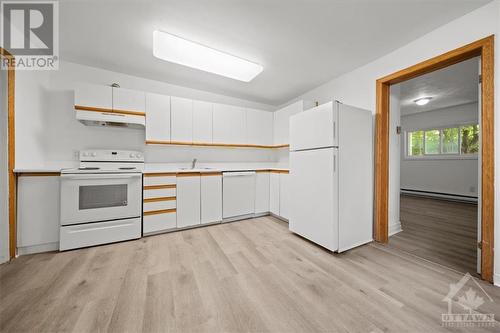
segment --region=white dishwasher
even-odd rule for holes
[[[255,213],[255,189],[256,173],[253,171],[244,171],[242,172],[223,172],[223,220],[230,221],[249,217]]]

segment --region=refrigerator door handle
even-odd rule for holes
[[[333,164],[333,170],[335,174],[336,171],[336,155],[332,156],[334,157]]]
[[[335,140],[336,136],[336,121],[334,121],[333,124],[333,137]]]

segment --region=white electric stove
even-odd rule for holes
[[[142,152],[115,150],[88,150],[80,152],[80,164],[79,168],[61,170],[61,204],[60,251],[132,239],[140,238],[142,227],[142,172],[144,168],[144,158]]]

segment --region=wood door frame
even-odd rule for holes
[[[14,173],[15,159],[15,69],[12,65],[15,59],[15,57],[8,51],[0,47],[0,62],[4,59],[8,60],[7,79],[7,92],[8,132],[8,173],[9,199],[9,255],[10,259],[14,258],[16,254],[17,241],[16,218],[16,187],[17,183],[16,174]]]
[[[493,271],[494,217],[494,83],[494,34],[469,44],[381,78],[376,81],[375,156],[375,166],[374,239],[379,242],[388,243],[389,152],[389,112],[390,86],[452,65],[477,56],[481,57],[482,84],[481,88],[482,92],[481,97],[482,104],[481,115],[481,156],[482,160],[481,167],[481,233],[482,237],[481,244],[481,278],[493,283]]]

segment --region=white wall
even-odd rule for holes
[[[8,220],[9,222],[8,203],[8,147],[7,143],[8,139],[7,120],[8,120],[7,97],[7,71],[3,70],[0,70],[0,143],[1,141],[0,148],[0,263],[8,261],[9,257],[9,227]]]
[[[463,158],[421,159],[407,159],[404,145],[402,145],[401,154],[401,188],[433,192],[470,196],[477,196],[478,182],[478,161],[477,157],[464,159]],[[455,126],[453,125],[476,123],[478,122],[478,103],[471,103],[462,105],[413,114],[401,117],[401,124],[403,132],[419,129],[426,129],[434,127]],[[402,136],[402,142],[406,142]]]
[[[377,79],[425,60],[434,57],[482,38],[498,33],[500,29],[500,2],[496,0],[480,8],[437,29],[402,47],[372,62],[332,80],[304,94],[289,102],[302,99],[317,101],[321,103],[334,99],[338,99],[344,103],[374,111],[376,99],[375,83]],[[500,201],[500,177],[496,177],[495,184],[496,191],[495,196],[495,243],[500,245],[500,221],[499,217]],[[495,104],[495,126],[497,135],[495,137],[495,167],[497,171],[500,164],[500,119],[498,103]],[[500,285],[500,255],[495,255],[495,282]],[[500,44],[497,39],[495,46],[495,68],[500,68]],[[496,101],[500,101],[500,94],[498,90],[500,83],[500,75],[496,75],[495,82],[496,89],[495,94]],[[390,158],[395,159],[394,152],[390,152]]]
[[[84,126],[75,119],[74,108],[74,87],[76,82],[85,82],[108,85],[117,81],[121,87],[233,105],[265,110],[271,110],[275,107],[229,97],[118,73],[67,62],[61,62],[59,71],[17,71],[16,76],[16,168],[27,168],[76,161],[76,152],[83,149],[101,148],[138,150],[145,151],[146,162],[187,162],[195,158],[202,162],[266,162],[275,160],[275,154],[270,150],[222,148],[155,146],[145,146],[145,130],[117,128],[107,128]]]

